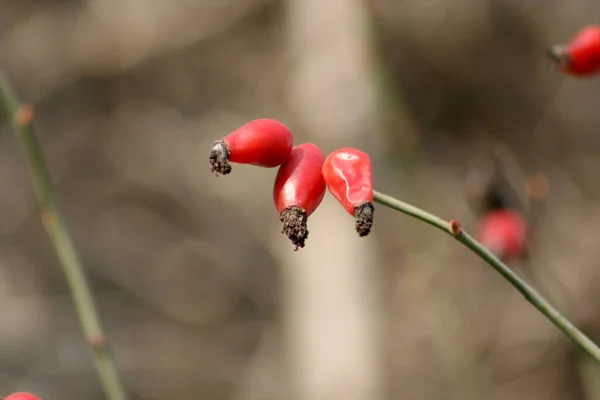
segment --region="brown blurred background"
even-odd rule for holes
[[[544,174],[552,191],[543,203],[526,202],[533,231],[530,257],[512,266],[596,340],[600,340],[599,254],[600,80],[569,79],[548,68],[544,48],[565,41],[582,26],[599,22],[600,4],[591,0],[552,1],[526,0],[286,0],[1,0],[0,5],[0,65],[11,78],[22,99],[36,104],[35,124],[66,217],[90,279],[120,371],[132,399],[330,400],[439,399],[600,399],[599,369],[493,271],[452,239],[419,222],[378,206],[373,234],[359,240],[351,219],[329,195],[310,220],[307,247],[297,252],[282,234],[270,192],[276,171],[237,165],[230,176],[217,179],[208,172],[208,155],[212,142],[249,120],[262,117],[278,118],[293,129],[297,143],[312,140],[328,152],[343,146],[356,146],[372,154],[376,187],[476,231],[478,217],[471,204],[472,172],[487,172],[491,152],[498,149],[514,189],[524,197],[527,176]],[[66,283],[44,232],[21,146],[2,118],[0,140],[0,395],[27,389],[48,400],[103,399],[76,317]]]

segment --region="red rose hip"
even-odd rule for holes
[[[210,170],[218,176],[219,174],[226,175],[230,173],[232,169],[230,163],[248,164],[268,168],[278,167],[289,159],[293,143],[293,138],[289,129],[280,122],[272,119],[257,119],[247,123],[230,133],[221,140],[215,142],[209,157]]]
[[[322,172],[327,188],[349,214],[355,217],[355,228],[361,238],[369,234],[373,224],[374,214],[372,166],[369,155],[354,148],[341,148],[330,154],[323,165]]]
[[[515,211],[507,209],[502,209],[489,212],[480,222],[478,237],[479,242],[494,253],[497,256],[505,261],[510,261],[519,258],[525,254],[527,242],[528,228],[527,222],[521,214]]]
[[[308,235],[307,224],[307,219],[317,208],[325,195],[326,187],[321,171],[325,158],[324,154],[316,145],[309,143],[304,143],[293,148],[289,160],[279,168],[274,184],[273,197],[276,208],[280,215],[280,220],[283,224],[282,233],[285,233],[295,246],[295,250],[304,246]]]
[[[600,26],[588,26],[579,31],[566,46],[560,45],[554,46],[547,51],[548,55],[564,73],[581,77],[588,77],[600,73]]]
[[[41,398],[29,393],[21,392],[17,392],[19,393],[14,393],[3,399],[6,400],[42,400]]]

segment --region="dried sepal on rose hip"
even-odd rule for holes
[[[558,67],[563,72],[574,76],[587,77],[600,73],[600,26],[587,26],[575,34],[568,45],[556,45],[547,50],[547,54],[550,58]]]
[[[325,158],[324,154],[315,144],[305,143],[294,147],[291,152],[289,160],[279,168],[274,184],[273,197],[276,208],[280,215],[280,220],[283,224],[282,230],[295,246],[295,251],[305,246],[305,242],[308,236],[307,219],[317,208],[324,198],[326,187],[321,171]]]
[[[374,217],[372,165],[368,154],[354,148],[342,148],[335,151],[328,156],[322,168],[322,173],[329,192],[334,196],[347,212],[355,218],[355,228],[360,237],[367,236],[372,228]]]
[[[41,398],[32,394],[24,392],[17,392],[19,393],[14,393],[9,395],[8,397],[4,398],[4,400],[42,400]]]
[[[226,175],[230,173],[232,168],[230,163],[248,164],[268,168],[273,168],[281,165],[289,159],[293,143],[292,133],[286,126],[277,120],[269,119],[259,119],[248,122],[214,143],[209,157],[210,169],[211,173]]]

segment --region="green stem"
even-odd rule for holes
[[[589,354],[596,362],[600,363],[600,348],[590,339],[557,310],[534,289],[525,282],[491,252],[483,246],[461,228],[456,221],[448,222],[443,220],[438,217],[418,208],[381,193],[374,192],[374,201],[378,203],[416,218],[433,226],[452,236],[476,254],[498,272],[512,285],[538,310],[574,342]]]
[[[60,264],[68,282],[77,313],[87,341],[92,351],[93,360],[102,386],[106,395],[109,400],[125,400],[126,396],[120,380],[112,357],[109,351],[92,293],[86,279],[84,271],[59,209],[55,195],[52,182],[40,147],[31,124],[33,110],[30,106],[21,104],[18,100],[4,74],[0,70],[0,102],[4,108],[7,117],[24,147],[34,181],[36,192],[42,211],[42,222],[55,249]]]

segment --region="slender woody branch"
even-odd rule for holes
[[[42,214],[42,222],[53,245],[60,264],[67,280],[80,322],[89,346],[92,351],[93,360],[102,386],[109,400],[125,400],[126,396],[117,372],[114,361],[109,351],[92,293],[86,279],[84,271],[59,209],[49,172],[32,126],[33,108],[29,105],[20,103],[13,91],[6,76],[0,70],[0,102],[11,125],[23,145],[31,171]]]
[[[512,270],[492,253],[461,228],[458,222],[454,221],[448,222],[423,210],[381,193],[375,192],[373,201],[423,221],[439,229],[452,236],[476,254],[499,273],[524,296],[527,301],[529,302],[573,341],[590,355],[596,362],[600,363],[600,348],[556,309],[541,295],[524,281]]]

